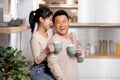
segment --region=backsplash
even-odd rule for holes
[[[120,28],[85,28],[81,27],[83,28],[79,27],[78,28],[74,27],[76,28],[71,28],[70,27],[69,32],[75,32],[77,37],[77,39],[82,46],[85,51],[86,45],[88,43],[90,43],[90,45],[95,47],[95,51],[98,52],[99,52],[99,40],[111,40],[112,41],[111,46],[112,46],[111,49],[112,52],[116,52],[116,46],[115,48],[116,44],[116,43],[120,43],[120,34],[119,36],[120,32]]]

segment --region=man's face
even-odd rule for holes
[[[67,17],[65,15],[61,15],[56,17],[55,18],[54,25],[56,29],[56,32],[62,36],[67,35],[69,25],[69,21]]]

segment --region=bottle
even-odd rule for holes
[[[85,55],[89,55],[90,53],[90,43],[88,41],[86,44],[86,48],[85,53],[86,51]]]
[[[95,46],[94,45],[90,45],[90,54],[93,54],[91,55],[95,54]]]
[[[103,40],[104,44],[104,53],[107,54],[107,40]]]
[[[111,53],[111,43],[112,41],[111,40],[107,40],[106,48],[107,46],[106,51],[106,53],[109,54]]]
[[[99,52],[101,55],[104,54],[104,40],[99,40]]]

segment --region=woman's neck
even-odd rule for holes
[[[38,33],[44,37],[47,38],[48,37],[48,33],[47,32],[43,27],[39,26],[37,29]]]

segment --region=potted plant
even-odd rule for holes
[[[25,78],[29,76],[30,72],[30,70],[28,66],[27,66],[25,61],[25,57],[23,55],[22,57],[22,53],[21,55],[22,51],[15,49],[11,47],[8,47],[0,46],[0,80],[9,80],[11,78],[13,80],[27,80]]]

